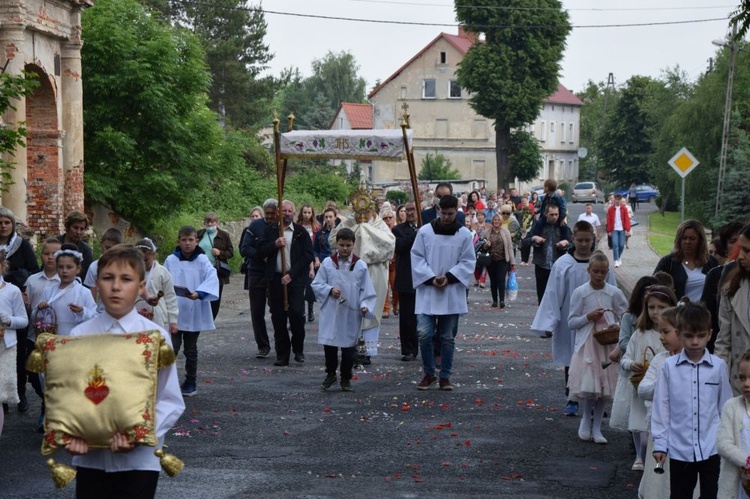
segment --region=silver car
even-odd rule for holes
[[[572,200],[574,203],[583,202],[604,203],[604,193],[596,182],[579,182],[574,186],[572,194]]]

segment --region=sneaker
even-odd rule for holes
[[[347,392],[352,392],[353,390],[350,380],[348,380],[342,379],[340,384],[341,388],[342,391]]]
[[[432,375],[425,375],[421,381],[419,382],[417,386],[418,390],[426,390],[437,380],[436,376]]]
[[[578,406],[578,402],[568,401],[565,407],[563,412],[565,416],[576,416],[577,414]]]
[[[439,386],[440,390],[447,391],[451,391],[453,390],[453,386],[450,381],[449,379],[440,379],[439,382]]]
[[[484,282],[480,282],[479,285],[480,288],[484,289],[486,287]]]
[[[268,357],[270,353],[270,349],[261,349],[257,352],[256,357],[256,358],[260,359],[264,359]]]
[[[619,268],[621,265],[621,261],[619,260],[615,260],[614,265],[615,268]]]
[[[197,395],[197,389],[195,384],[182,383],[184,384],[181,386],[181,390],[183,397],[191,397]]]
[[[633,464],[631,468],[634,471],[643,471],[644,469],[644,464],[642,460],[640,459],[636,459]]]
[[[335,374],[327,374],[327,376],[326,377],[321,385],[321,390],[325,391],[335,384],[337,380],[337,378]],[[342,382],[343,384],[343,379]]]

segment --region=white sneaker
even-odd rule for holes
[[[616,268],[620,267],[620,262],[619,260],[615,260],[614,265],[615,269]]]
[[[643,471],[644,469],[644,464],[642,460],[640,459],[636,459],[633,464],[631,468],[634,471]]]

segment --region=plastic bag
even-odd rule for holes
[[[516,277],[516,270],[510,270],[508,278],[506,288],[506,296],[509,301],[515,301],[517,297],[518,293],[518,285]]]

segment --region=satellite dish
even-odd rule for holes
[[[588,153],[588,151],[585,147],[581,147],[578,151],[578,157],[582,159],[587,157]]]

